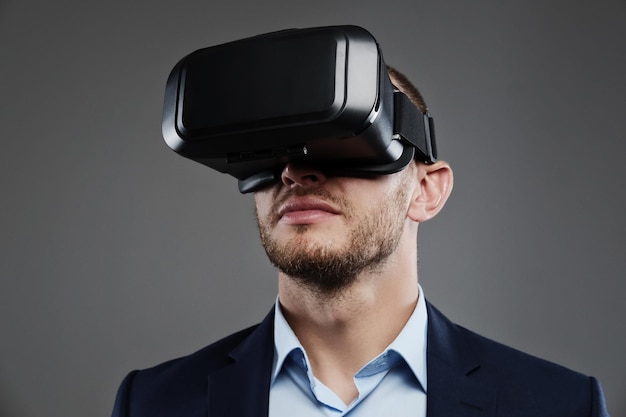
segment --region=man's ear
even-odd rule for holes
[[[414,221],[419,222],[423,222],[433,217],[442,209],[452,190],[453,186],[453,173],[449,164],[444,161],[439,161],[432,164],[417,163],[417,170],[415,170],[419,182],[417,186],[414,190],[411,203],[409,207],[408,217]]]

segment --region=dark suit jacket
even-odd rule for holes
[[[428,380],[427,417],[459,417],[463,416],[500,417],[590,417],[608,416],[600,386],[597,380],[491,341],[452,323],[428,303],[427,376]],[[267,416],[270,379],[273,357],[273,310],[262,323],[227,337],[187,357],[176,359],[146,370],[131,372],[123,381],[117,395],[113,417],[250,417]]]

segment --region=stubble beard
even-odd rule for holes
[[[313,226],[305,225],[295,226],[295,236],[283,244],[272,237],[272,230],[277,220],[257,218],[262,243],[270,262],[286,275],[311,291],[324,296],[332,296],[351,286],[363,272],[374,272],[383,267],[398,246],[402,233],[406,212],[402,211],[406,202],[407,190],[406,183],[402,180],[400,185],[387,202],[381,202],[380,207],[373,207],[367,212],[356,213],[349,201],[332,195],[322,188],[310,189],[299,194],[317,196],[333,203],[340,207],[346,224],[350,226],[345,245],[334,241],[322,242],[310,240],[306,233]]]

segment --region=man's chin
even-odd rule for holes
[[[357,274],[354,270],[354,265],[345,262],[347,258],[333,259],[322,259],[298,258],[295,255],[291,260],[281,259],[272,260],[272,262],[279,270],[284,275],[293,282],[300,286],[320,295],[331,296],[340,292],[351,285],[355,281]]]

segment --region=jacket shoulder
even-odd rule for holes
[[[259,325],[255,325],[227,336],[189,355],[168,361],[147,369],[133,371],[128,374],[120,386],[117,394],[113,413],[113,417],[146,416],[169,416],[168,410],[186,411],[191,415],[206,408],[206,396],[208,388],[208,375],[213,372],[231,363],[230,353],[246,339]]]
[[[244,329],[223,338],[189,355],[174,359],[168,361],[147,369],[141,370],[135,378],[135,383],[140,382],[153,385],[157,384],[162,381],[180,383],[184,380],[187,385],[191,379],[205,380],[208,374],[230,363],[229,353],[250,335],[258,326],[258,324]]]
[[[588,377],[565,367],[540,358],[486,337],[464,327],[453,323],[433,306],[429,304],[428,309],[429,329],[428,327],[429,344],[433,349],[431,353],[456,365],[469,369],[475,364],[476,370],[483,369],[496,376],[517,375],[521,378],[527,375],[547,376],[552,375],[575,380]]]
[[[589,410],[597,410],[599,416],[606,416],[604,400],[599,382],[593,378],[550,361],[537,357],[478,334],[450,321],[433,307],[429,305],[429,342],[432,349],[429,353],[430,358],[451,369],[457,369],[466,377],[498,393],[499,407],[508,411],[513,415],[542,415],[547,410],[559,410],[560,415],[591,415]]]
[[[497,389],[502,407],[510,407],[511,412],[522,410],[527,413],[538,415],[546,410],[559,410],[560,415],[608,416],[603,393],[599,382],[594,378],[553,362],[534,356],[492,340],[460,327],[460,331],[470,340],[475,350],[482,359],[481,367],[476,370],[477,376]]]
[[[471,346],[473,351],[481,358],[481,366],[491,373],[497,374],[502,377],[515,375],[519,375],[521,378],[525,376],[537,378],[560,379],[576,381],[587,380],[588,376],[551,361],[540,358],[476,333],[461,326],[457,326],[460,332]]]

